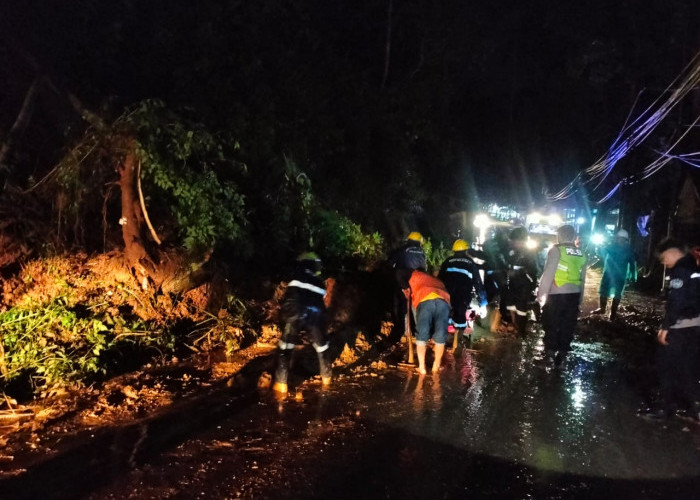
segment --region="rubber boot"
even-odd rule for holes
[[[543,362],[544,361],[546,367],[551,368],[555,366],[557,353],[555,350],[549,349],[545,349]]]
[[[554,363],[554,367],[557,369],[561,370],[565,368],[565,365],[567,353],[566,351],[561,351],[561,350],[556,352]]]
[[[508,311],[510,312],[511,324],[516,334],[517,332],[518,334],[518,316],[516,311]]]
[[[527,326],[528,316],[524,315],[517,315],[516,320],[516,331],[518,335],[523,336],[525,335]]]
[[[617,319],[617,313],[618,309],[621,299],[619,298],[613,298],[612,300],[610,314],[610,319],[611,321]]]
[[[416,352],[419,364],[418,368],[420,374],[426,374],[425,361],[427,347],[425,343],[416,343]]]
[[[535,320],[537,323],[541,323],[542,317],[542,311],[539,302],[535,301],[533,307],[533,311],[535,316]]]
[[[607,297],[601,296],[599,298],[599,308],[592,311],[591,313],[594,314],[605,314],[607,306]]]
[[[320,372],[323,387],[329,387],[331,383],[331,364],[328,360],[326,355],[328,351],[326,350],[321,352],[317,352],[319,362]]]
[[[288,383],[287,385],[289,369],[291,357],[293,350],[285,349],[279,349],[277,357],[277,366],[275,374],[275,383],[273,387],[273,390],[280,393],[286,393],[288,390]]]
[[[441,362],[445,349],[445,344],[435,344],[434,349],[434,359],[432,369],[432,373],[436,373],[440,370]]]
[[[468,330],[466,329],[462,331],[462,334],[464,339],[464,343],[466,348],[469,349],[472,347],[472,337],[473,329]]]

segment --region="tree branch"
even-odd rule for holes
[[[386,39],[385,50],[385,56],[384,69],[381,87],[383,89],[385,86],[388,76],[390,62],[391,44],[392,24],[393,4],[393,0],[389,0],[388,5],[387,33]]]
[[[139,159],[137,170],[137,188],[141,207],[144,217],[144,219],[155,242],[159,245],[162,243],[158,236],[150,221],[149,215],[146,209],[144,197],[142,192],[140,175],[141,169],[141,162]]]
[[[35,100],[42,81],[42,77],[36,77],[26,94],[21,108],[17,117],[0,149],[0,175],[5,178],[10,177],[12,173],[12,169],[9,164],[8,159],[18,137],[22,135],[28,125],[35,106]]]

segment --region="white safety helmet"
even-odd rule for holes
[[[629,235],[628,231],[624,230],[625,229],[621,229],[616,233],[616,237],[621,238],[623,238],[629,240]]]

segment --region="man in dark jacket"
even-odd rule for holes
[[[407,286],[408,281],[411,275],[414,270],[420,270],[425,271],[427,267],[426,256],[422,246],[424,240],[422,235],[418,232],[414,231],[409,234],[404,244],[392,252],[388,260],[390,265],[394,271],[396,283],[396,287],[393,300],[394,328],[396,332],[403,332],[405,329],[405,320],[408,310],[407,299],[403,291]]]
[[[284,325],[277,351],[277,365],[273,389],[279,393],[287,393],[289,387],[287,383],[290,361],[296,345],[301,344],[301,336],[304,332],[317,353],[323,385],[328,386],[331,380],[331,363],[326,357],[329,344],[325,334],[325,314],[326,310],[324,299],[326,293],[324,281],[320,278],[321,270],[321,261],[314,252],[305,252],[299,256],[296,268],[288,284],[282,302],[282,315],[284,319]]]
[[[511,249],[507,257],[508,265],[508,284],[505,298],[506,308],[509,312],[517,333],[521,336],[525,334],[529,313],[535,298],[534,291],[537,285],[537,267],[535,255],[527,250],[526,245],[528,234],[524,227],[517,227],[510,232]]]
[[[687,253],[684,245],[673,239],[666,239],[659,243],[657,250],[661,263],[668,269],[669,285],[665,315],[657,339],[660,345],[657,354],[657,369],[659,374],[663,404],[663,408],[646,412],[641,416],[652,418],[666,418],[678,412],[679,416],[691,418],[696,421],[700,421],[700,409],[698,405],[698,393],[695,367],[700,349],[700,269],[692,255]]]
[[[409,234],[404,244],[393,252],[389,258],[390,263],[397,273],[402,275],[396,280],[400,283],[406,282],[410,277],[413,270],[426,270],[426,256],[422,246],[424,240],[422,235],[418,232],[413,231]]]
[[[445,285],[450,296],[452,309],[451,318],[452,325],[456,329],[455,335],[462,335],[468,325],[467,312],[472,301],[473,293],[477,295],[480,308],[479,316],[485,316],[485,307],[488,303],[485,289],[479,271],[479,267],[468,253],[469,246],[465,240],[457,239],[452,246],[453,255],[444,261],[439,272],[438,277]]]
[[[498,312],[504,321],[510,322],[509,314],[507,313],[505,301],[505,296],[507,288],[507,274],[508,264],[506,259],[509,249],[509,245],[508,238],[503,229],[498,228],[494,230],[492,237],[485,241],[483,245],[483,252],[485,256],[485,287],[487,291],[487,300],[495,306],[498,301]],[[496,320],[496,325],[500,322]]]

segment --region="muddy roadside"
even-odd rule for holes
[[[104,449],[123,450],[109,457],[114,474],[184,439],[193,428],[205,428],[239,410],[254,404],[260,392],[269,391],[277,332],[270,327],[256,341],[227,359],[220,351],[183,360],[173,359],[163,366],[150,366],[115,378],[100,386],[58,399],[35,412],[46,417],[24,421],[16,420],[2,438],[2,477],[24,492],[36,477],[52,477],[47,471],[59,471],[93,464],[104,459]],[[363,305],[356,283],[343,284],[344,291],[336,290],[336,314],[333,326],[334,371],[335,383],[342,384],[346,378],[369,377],[384,377],[384,370],[401,366],[406,354],[405,344],[391,332],[391,325],[380,315],[370,314],[378,323],[374,329],[366,329],[358,317],[368,314],[369,307]],[[647,353],[660,316],[662,301],[635,291],[628,292],[620,312],[620,320],[615,322],[588,314],[595,305],[598,275],[594,273],[588,283],[577,337],[582,341],[593,338],[613,343],[623,335],[637,337],[640,352]],[[295,397],[303,391],[321,384],[315,371],[313,351],[301,347],[291,386],[299,389],[299,393],[292,391],[289,397]],[[508,331],[493,333],[482,330],[475,342],[488,342],[500,336],[511,336]]]
[[[10,478],[54,460],[68,449],[82,446],[141,424],[174,418],[219,418],[214,414],[207,417],[198,408],[214,407],[212,400],[244,397],[258,390],[269,390],[274,364],[274,354],[279,332],[274,312],[282,290],[279,286],[271,298],[260,306],[264,311],[257,313],[269,318],[239,349],[228,353],[223,345],[184,356],[179,353],[170,353],[129,372],[89,386],[64,390],[20,404],[7,398],[0,416],[0,478]],[[390,305],[391,293],[386,294],[388,283],[380,276],[361,273],[339,277],[328,282],[329,330],[336,379],[379,372],[385,365],[379,359],[379,355],[397,342],[386,313]],[[310,345],[299,346],[291,387],[318,383],[316,360]]]

